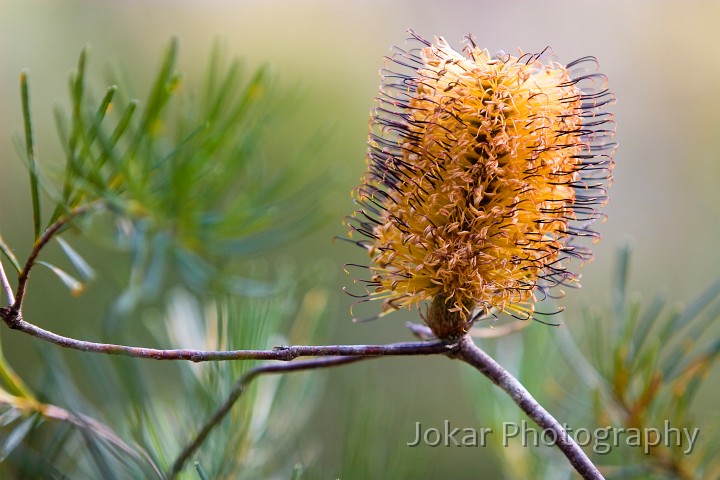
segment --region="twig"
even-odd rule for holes
[[[187,349],[159,349],[84,341],[59,335],[24,321],[19,314],[13,315],[10,308],[0,308],[0,316],[10,328],[23,332],[40,339],[64,347],[80,351],[161,360],[187,360],[195,362],[238,360],[276,360],[287,361],[306,356],[356,356],[360,357],[377,356],[409,356],[448,353],[454,347],[451,342],[440,340],[421,342],[403,342],[380,345],[331,345],[309,346],[278,346],[268,350],[243,350],[211,351]]]
[[[174,462],[168,474],[168,479],[174,479],[189,459],[203,443],[209,434],[225,417],[236,402],[245,391],[252,380],[262,375],[273,374],[279,374],[303,370],[308,370],[332,367],[374,358],[370,356],[359,357],[340,356],[334,357],[313,359],[294,362],[287,364],[268,364],[255,367],[242,376],[236,383],[227,399],[212,415],[193,439],[180,453]]]
[[[0,259],[0,282],[2,285],[2,287],[5,292],[8,303],[8,305],[12,305],[15,303],[15,299],[13,291],[1,261]]]
[[[575,470],[585,479],[599,480],[604,478],[600,472],[583,451],[554,417],[537,402],[521,383],[474,343],[470,336],[466,335],[460,341],[457,357],[476,368],[510,396],[517,405],[540,427],[545,430],[553,432],[554,443],[568,459]]]
[[[74,413],[54,404],[44,404],[28,398],[15,396],[5,392],[0,392],[0,403],[27,412],[36,412],[44,418],[69,423],[80,429],[88,431],[102,438],[140,463],[146,463],[152,468],[159,478],[163,478],[163,474],[147,452],[138,446],[133,447],[129,445],[107,425],[89,416],[78,413]]]
[[[79,207],[69,212],[66,216],[59,219],[47,228],[34,244],[32,249],[18,277],[18,283],[14,301],[9,310],[14,314],[18,314],[21,310],[26,290],[30,272],[36,263],[37,258],[41,251],[58,232],[76,217],[99,207],[99,204],[91,204]]]
[[[18,284],[16,292],[15,300],[11,307],[11,312],[20,312],[26,290],[30,272],[35,264],[38,256],[41,251],[60,229],[65,226],[71,217],[64,217],[59,220],[46,229],[34,244],[23,268],[18,277]]]
[[[161,471],[146,451],[138,446],[132,447],[126,443],[107,425],[84,414],[75,414],[55,405],[45,405],[42,412],[45,417],[68,422],[73,424],[77,427],[90,433],[93,435],[97,435],[104,439],[133,458],[140,463],[145,462],[152,468],[159,478],[163,478]]]

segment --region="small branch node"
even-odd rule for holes
[[[14,330],[19,329],[22,322],[22,318],[19,312],[15,311],[12,306],[0,308],[0,315],[8,327]]]
[[[276,346],[271,349],[275,352],[277,352],[281,354],[275,359],[283,361],[291,361],[295,359],[299,356],[297,352],[290,346]]]

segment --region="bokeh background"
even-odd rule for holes
[[[290,149],[323,132],[314,175],[326,179],[330,193],[325,204],[316,206],[336,219],[286,248],[282,254],[293,256],[301,267],[323,261],[337,276],[331,341],[339,343],[386,342],[410,339],[402,323],[413,315],[396,314],[363,326],[350,323],[349,300],[340,290],[352,280],[341,271],[344,262],[362,262],[364,253],[341,242],[332,242],[332,236],[346,233],[340,218],[354,210],[349,194],[363,172],[368,113],[378,86],[378,71],[391,46],[403,44],[408,27],[426,37],[441,35],[457,46],[464,34],[471,33],[490,51],[538,51],[550,45],[563,63],[585,55],[596,55],[619,101],[612,109],[618,124],[615,178],[595,262],[584,268],[582,290],[571,291],[565,300],[568,328],[584,306],[606,305],[617,246],[626,241],[633,244],[631,287],[647,297],[664,288],[678,301],[688,301],[717,277],[720,260],[717,237],[720,227],[720,152],[716,149],[720,133],[718,82],[720,75],[720,3],[711,1],[541,1],[321,1],[261,0],[251,1],[42,1],[0,0],[0,230],[11,245],[27,245],[30,239],[30,205],[25,170],[13,146],[13,136],[22,130],[18,80],[21,69],[30,70],[33,111],[37,122],[41,162],[60,162],[61,154],[52,119],[53,104],[66,101],[68,72],[75,66],[79,50],[90,44],[91,69],[100,83],[104,67],[123,64],[140,91],[148,85],[170,36],[180,41],[180,67],[189,79],[201,77],[213,42],[219,38],[233,55],[242,56],[251,67],[268,62],[283,88],[298,91],[298,101],[288,107],[290,132],[278,133],[280,144]],[[438,425],[445,418],[462,425],[478,425],[471,413],[470,398],[459,390],[458,369],[436,359],[394,359],[329,373],[324,413],[317,415],[307,433],[327,446],[326,460],[341,445],[343,414],[361,392],[373,392],[380,416],[398,427],[376,432],[378,446],[409,441],[415,421]],[[37,308],[39,323],[69,334],[93,334],[93,315],[101,315],[109,293],[93,289],[89,298],[72,299],[50,287]],[[429,460],[428,474],[440,471],[452,476],[483,465],[483,450],[437,449],[423,452]],[[3,331],[3,348],[23,374],[33,377],[33,343],[27,339]],[[708,410],[719,392],[706,389],[697,408]],[[717,426],[717,410],[708,420]]]

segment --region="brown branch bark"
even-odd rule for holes
[[[21,311],[24,298],[26,291],[30,273],[35,264],[38,257],[43,248],[67,225],[74,219],[79,216],[89,212],[94,209],[99,208],[100,204],[91,204],[76,208],[65,216],[59,219],[47,228],[34,244],[26,261],[18,277],[18,282],[13,303],[10,308],[10,312],[18,315]]]
[[[555,418],[532,397],[522,384],[491,357],[476,345],[468,334],[460,340],[457,358],[473,366],[509,395],[518,406],[542,429],[554,432],[555,444],[568,459],[573,468],[585,479],[600,480],[604,479],[601,473],[584,452]]]
[[[0,308],[0,316],[10,328],[14,329],[59,346],[80,351],[159,360],[187,360],[195,362],[239,360],[275,360],[288,361],[307,356],[356,356],[361,357],[384,356],[409,356],[447,353],[453,347],[450,342],[438,340],[419,342],[403,342],[381,345],[331,345],[309,346],[279,346],[266,350],[243,350],[211,351],[187,349],[159,349],[93,342],[62,336],[25,321],[19,313],[14,313],[11,308]]]
[[[317,369],[338,366],[374,358],[369,356],[361,357],[346,357],[329,357],[298,361],[286,364],[271,364],[261,365],[252,369],[242,376],[236,383],[228,397],[201,428],[190,443],[181,451],[168,472],[168,479],[172,480],[177,476],[190,458],[199,448],[213,429],[226,417],[232,407],[246,390],[252,380],[262,375],[287,373],[296,371]]]

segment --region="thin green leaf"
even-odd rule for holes
[[[17,273],[19,273],[22,269],[17,259],[9,246],[2,237],[0,234],[0,250],[4,256],[8,259]]]
[[[39,452],[43,458],[51,465],[56,464],[61,464],[58,460],[60,456],[67,447],[67,442],[73,433],[73,425],[68,422],[61,422],[58,427],[51,437],[46,447]]]
[[[104,427],[100,424],[94,424],[90,418],[78,415],[80,421],[70,422],[77,427],[80,434],[89,438],[123,464],[126,468],[136,471],[133,464],[143,470],[143,474],[136,473],[122,476],[122,478],[162,478],[160,470],[147,452],[137,446],[125,443],[121,437],[108,426]],[[87,401],[83,394],[77,390],[69,368],[57,353],[47,349],[38,349],[38,353],[42,357],[46,377],[42,383],[46,392],[52,392],[53,397],[62,399],[62,403],[70,405],[73,411],[84,411],[97,418],[99,414]],[[107,364],[102,360],[98,362],[91,362],[85,365],[89,370],[90,378],[103,379],[96,390],[106,404],[116,400],[118,389],[124,393],[128,392],[124,385],[117,388],[102,388],[104,381],[113,383],[117,386],[117,377],[108,374]],[[132,376],[133,380],[140,376],[140,370],[133,370]],[[123,364],[124,367],[133,366],[135,364]]]
[[[77,71],[70,76],[70,83],[69,87],[72,105],[72,123],[71,134],[69,140],[69,150],[70,154],[67,158],[65,191],[64,198],[69,198],[72,188],[71,179],[73,174],[78,172],[83,159],[77,153],[77,147],[84,124],[82,116],[83,101],[84,95],[85,75],[87,60],[87,50],[85,47],[81,52],[78,61]]]
[[[50,269],[65,285],[71,292],[74,296],[80,295],[84,290],[84,284],[76,279],[72,276],[63,270],[58,267],[47,262],[41,261],[36,262]]]
[[[303,465],[299,463],[294,466],[291,478],[291,480],[299,480],[302,478],[303,472]]]
[[[641,310],[641,302],[638,298],[634,298],[630,303],[630,305],[627,309],[626,318],[626,323],[625,327],[621,333],[620,343],[624,348],[628,349],[625,356],[625,363],[627,364],[631,363],[635,352],[632,348],[632,342],[634,331],[639,319]]]
[[[699,315],[707,306],[718,298],[720,298],[720,278],[719,278],[693,301],[671,325],[669,332],[671,334],[676,332]]]
[[[714,362],[720,354],[720,340],[717,341],[705,348],[699,353],[690,357],[676,358],[676,362],[667,362],[663,372],[664,378],[669,381],[681,374],[689,367],[698,360],[709,363]]]
[[[146,222],[140,221],[128,225],[131,229],[127,235],[119,232],[118,238],[119,242],[127,241],[131,254],[130,273],[127,287],[115,302],[112,310],[113,314],[105,318],[106,326],[113,326],[121,316],[127,314],[135,308],[144,297],[142,286],[146,273],[146,267],[151,255],[149,226]]]
[[[60,104],[56,104],[53,110],[53,114],[56,128],[59,137],[60,143],[63,149],[66,159],[70,154],[69,148],[70,130],[70,126],[64,109]]]
[[[642,349],[643,345],[647,338],[649,332],[653,326],[660,322],[660,314],[663,308],[665,307],[667,299],[667,292],[659,292],[653,299],[649,307],[641,317],[639,321],[632,340],[632,350],[635,356]]]
[[[154,132],[154,124],[171,95],[173,88],[179,80],[179,75],[174,70],[177,58],[178,46],[177,38],[173,38],[165,53],[162,65],[159,71],[147,102],[146,108],[143,116],[141,129],[138,131],[138,135],[145,135]]]
[[[155,458],[155,463],[167,465],[171,460],[167,452],[167,438],[164,432],[170,431],[167,419],[158,417],[155,412],[149,412],[147,405],[150,401],[146,400],[144,408],[139,414],[140,424],[136,427],[141,430],[141,436],[144,437],[144,443],[150,450]]]
[[[225,55],[225,48],[217,38],[213,43],[213,45],[209,57],[206,79],[205,81],[203,95],[204,100],[203,105],[208,106],[212,105],[214,95],[217,90],[221,66],[222,66]],[[211,115],[207,115],[207,119],[211,117]]]
[[[604,377],[598,372],[593,364],[587,359],[592,357],[585,354],[581,350],[568,328],[559,328],[556,335],[551,336],[558,346],[558,350],[567,362],[571,369],[577,372],[578,376],[582,382],[586,384],[589,389],[594,390],[601,386],[605,389],[609,388]],[[594,358],[600,358],[598,355]],[[596,345],[597,341],[592,344]]]
[[[686,336],[688,338],[694,342],[700,340],[703,334],[709,328],[717,322],[720,317],[720,302],[716,302],[707,312],[702,320],[693,326]]]
[[[12,406],[0,416],[0,428],[6,427],[12,423],[17,419],[22,416],[22,411]]]
[[[101,154],[98,160],[98,168],[102,167],[109,159],[114,169],[112,173],[112,177],[107,180],[112,181],[120,173],[118,169],[121,164],[121,157],[117,150],[116,146],[125,133],[131,122],[134,114],[137,110],[138,100],[134,99],[129,101],[123,113],[113,131],[108,138],[106,133],[102,131],[98,131],[98,143],[101,149]]]
[[[34,237],[36,241],[41,235],[41,203],[39,190],[37,156],[37,151],[35,143],[30,107],[30,103],[28,81],[28,72],[24,70],[21,74],[21,93],[25,138],[26,156],[29,167],[33,217]]]
[[[52,396],[54,402],[59,403],[67,407],[73,411],[82,411],[89,415],[97,417],[100,415],[93,406],[84,398],[83,393],[79,391],[78,386],[71,373],[71,369],[67,364],[62,355],[54,349],[41,348],[41,346],[36,345],[36,351],[41,361],[40,369],[43,375],[42,380],[39,384],[43,386],[40,395],[46,397]]]
[[[127,104],[126,108],[115,129],[112,134],[111,141],[112,145],[116,144],[125,132],[131,121],[139,103],[138,99],[133,99]]]
[[[711,435],[710,439],[705,441],[704,447],[704,451],[696,453],[701,453],[701,458],[697,459],[699,465],[704,465],[711,468],[714,463],[716,471],[720,466],[718,462],[720,458],[720,436],[717,431]]]
[[[109,110],[113,98],[118,89],[117,85],[112,85],[107,88],[106,93],[101,102],[97,110],[96,115],[96,119],[95,124],[91,132],[96,132],[99,128],[106,115]]]
[[[269,69],[268,65],[262,65],[255,73],[246,87],[241,98],[237,103],[235,107],[229,114],[225,127],[227,129],[231,128],[236,125],[241,119],[249,114],[249,108],[264,92],[268,90],[267,85],[269,82]],[[226,131],[219,133],[226,136]]]
[[[701,386],[702,386],[704,378],[698,376],[694,376],[688,383],[684,390],[682,395],[687,405],[691,402]]]
[[[85,80],[85,76],[88,52],[88,48],[84,47],[81,51],[78,61],[78,65],[76,73],[71,79],[71,93],[73,100],[74,115],[80,115],[81,111],[82,97],[83,99]]]
[[[31,415],[14,428],[7,437],[0,450],[0,462],[4,461],[23,440],[30,431],[34,424],[36,419],[35,415]]]
[[[62,201],[58,203],[49,220],[48,224],[55,222],[70,204],[74,189],[73,177],[82,169],[80,168],[83,158],[77,153],[78,141],[83,127],[82,116],[82,105],[84,90],[85,73],[87,60],[87,48],[83,48],[79,57],[77,71],[69,77],[69,88],[72,108],[71,123],[69,134],[60,135],[66,137],[67,145],[64,149],[66,156],[66,164],[63,184]]]
[[[629,263],[631,251],[631,247],[630,243],[626,241],[619,249],[617,257],[617,261],[615,279],[613,283],[612,298],[613,310],[615,314],[616,321],[620,324],[624,323],[625,319],[625,311],[627,295],[627,286],[629,274]]]
[[[34,395],[19,376],[12,368],[3,354],[1,346],[0,347],[0,383],[2,384],[2,388],[11,394],[29,400],[34,399]]]
[[[75,174],[83,178],[93,186],[100,194],[107,190],[107,183],[103,177],[101,169],[105,161],[105,157],[94,158],[93,150],[93,146],[101,132],[101,127],[114,95],[118,88],[113,85],[108,88],[103,98],[94,115],[88,122],[90,125],[88,129],[84,128],[85,122],[82,122],[76,132],[81,151],[79,156],[82,160],[77,163],[77,167]],[[78,199],[72,199],[69,204],[73,205],[80,201]]]
[[[186,283],[194,290],[199,291],[206,289],[208,284],[213,276],[216,272],[212,266],[194,254],[183,249],[174,249],[173,253],[181,274]]]
[[[720,318],[720,302],[717,302],[704,318],[703,321],[695,323],[690,330],[674,343],[673,349],[665,357],[663,369],[668,373],[675,371],[675,368],[682,358],[686,357],[689,353],[696,349],[697,344],[701,339],[704,332]]]
[[[656,339],[654,341],[646,345],[642,350],[637,352],[636,359],[637,364],[635,365],[634,370],[635,374],[641,378],[648,378],[652,377],[659,367],[658,364],[659,355],[662,350],[661,346],[661,342]]]
[[[146,297],[152,298],[161,292],[163,281],[167,267],[168,249],[171,245],[172,240],[168,234],[164,232],[159,232],[152,240],[150,248],[150,253],[149,262],[145,271],[141,289]]]
[[[70,246],[63,238],[58,236],[56,238],[61,247],[84,283],[95,278],[95,273],[92,268],[77,251]]]
[[[88,448],[87,449],[94,464],[97,470],[100,475],[99,478],[108,479],[113,479],[118,478],[115,474],[115,469],[111,466],[109,461],[103,453],[101,447],[101,445],[89,431],[85,429],[80,429],[80,433]]]
[[[223,109],[227,107],[227,98],[235,93],[234,91],[239,83],[240,75],[242,70],[240,62],[238,60],[234,60],[229,68],[222,85],[219,90],[215,90],[219,93],[212,104],[212,107],[207,116],[208,121],[214,121],[218,119]]]
[[[200,479],[203,480],[209,480],[209,478],[199,462],[196,461],[194,464],[196,470]]]
[[[258,281],[253,279],[246,278],[235,276],[220,277],[220,282],[228,292],[249,297],[263,297],[272,295],[278,293],[278,286],[271,283]]]

